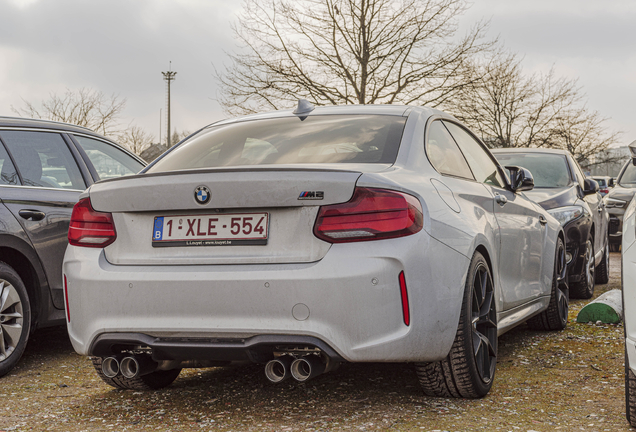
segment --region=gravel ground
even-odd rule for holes
[[[274,431],[363,430],[488,431],[630,431],[624,416],[623,326],[577,324],[574,318],[586,301],[572,301],[569,327],[563,332],[534,332],[522,326],[502,336],[495,385],[488,396],[479,400],[438,399],[426,397],[420,392],[413,366],[401,364],[348,364],[303,384],[289,381],[280,385],[268,384],[259,366],[184,370],[176,382],[166,389],[154,392],[120,391],[105,385],[96,375],[89,360],[74,353],[63,328],[45,329],[35,333],[18,368],[0,381],[0,431],[126,431],[143,430],[184,431],[197,430]],[[620,287],[620,254],[614,252],[611,256],[611,278],[609,284],[597,287],[596,295]]]

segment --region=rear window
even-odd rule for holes
[[[350,115],[344,116],[330,115],[326,116],[293,117],[248,121],[213,127],[202,132],[177,148],[156,163],[146,172],[159,172],[179,170],[250,165],[285,164],[348,163],[395,163],[406,119],[406,117],[378,115]]]
[[[495,153],[494,156],[499,161],[502,166],[519,166],[528,169],[531,173],[534,179],[534,184],[535,188],[558,188],[567,186],[571,180],[570,174],[565,155],[542,153]]]

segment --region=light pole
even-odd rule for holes
[[[177,73],[176,71],[171,71],[171,61],[170,63],[170,70],[166,72],[162,72],[164,79],[167,83],[167,147],[170,148],[171,146],[171,133],[170,100],[170,91],[171,81],[174,80]]]

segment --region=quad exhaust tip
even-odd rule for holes
[[[154,361],[148,356],[127,356],[120,360],[115,357],[107,357],[102,360],[102,373],[108,378],[114,378],[120,374],[126,378],[133,379],[155,371],[158,367],[158,363]]]
[[[265,367],[265,374],[268,380],[273,383],[279,383],[284,381],[291,376],[290,371],[290,367],[294,360],[292,356],[288,355],[284,355],[268,362]]]
[[[120,372],[120,368],[119,361],[114,357],[107,357],[102,360],[102,364],[101,366],[103,375],[109,378],[113,378],[117,376]]]
[[[310,355],[294,360],[292,364],[291,363],[290,371],[293,378],[300,382],[304,382],[321,374],[325,371],[326,366],[322,361],[318,355]]]
[[[304,382],[325,372],[326,366],[318,355],[310,355],[299,358],[295,358],[290,355],[284,355],[268,362],[265,367],[265,374],[268,380],[273,383],[279,383],[284,381],[291,376],[299,382]]]

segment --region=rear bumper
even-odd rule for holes
[[[344,361],[329,345],[314,337],[282,335],[260,335],[247,338],[160,338],[138,333],[103,333],[95,339],[89,351],[91,355],[102,357],[120,354],[121,350],[140,346],[150,348],[154,361],[175,360],[181,361],[188,360],[206,360],[224,362],[264,362],[272,359],[271,352],[284,351],[292,351],[301,347],[307,347],[320,350],[330,359],[337,362]]]
[[[115,346],[119,336],[122,343],[141,334],[167,355],[181,359],[220,359],[224,356],[250,357],[264,347],[263,340],[281,344],[290,337],[308,341],[306,345],[332,351],[331,356],[350,361],[436,361],[446,356],[455,337],[469,259],[431,238],[423,231],[416,235],[390,240],[333,245],[324,258],[318,262],[301,264],[153,266],[116,266],[107,262],[102,250],[69,246],[66,252],[63,271],[67,278],[70,316],[69,334],[76,352],[86,355],[102,355],[104,346]],[[409,327],[404,324],[398,276],[401,271],[405,271],[411,320]],[[260,349],[252,349],[257,340]]]

